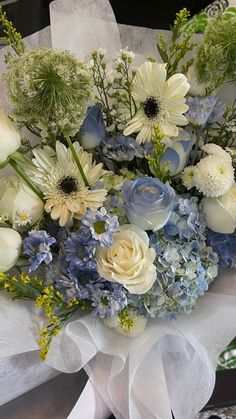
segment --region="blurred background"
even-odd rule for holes
[[[163,6],[161,6],[162,2],[157,0],[146,0],[142,2],[138,2],[137,0],[109,0],[116,16],[117,21],[120,23],[151,28],[168,29],[174,18],[176,12],[185,7],[194,15],[209,4],[211,0],[163,0]],[[0,5],[4,5],[9,17],[14,23],[18,31],[24,36],[29,35],[45,27],[49,24],[49,5],[53,0],[0,0]]]

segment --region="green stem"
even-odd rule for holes
[[[9,163],[12,167],[17,173],[25,182],[34,193],[43,201],[43,195],[41,191],[35,186],[31,180],[15,161],[10,159],[9,162]]]
[[[195,144],[194,151],[192,159],[192,165],[194,165],[196,161],[197,157],[198,147],[199,149],[199,144],[201,136],[201,128],[198,127],[196,130],[196,140]]]
[[[78,157],[75,149],[71,140],[69,136],[66,136],[66,139],[69,147],[71,151],[73,157],[79,170],[83,180],[86,187],[90,187],[89,183],[86,177],[83,169]]]

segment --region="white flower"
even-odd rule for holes
[[[188,81],[190,85],[189,95],[196,96],[202,97],[206,96],[206,89],[203,85],[198,82],[194,66],[190,66],[186,75]]]
[[[36,166],[35,169],[29,169],[28,172],[34,182],[43,193],[46,200],[45,211],[51,214],[51,218],[55,220],[59,219],[59,223],[62,227],[73,217],[78,219],[85,214],[87,208],[94,209],[101,207],[106,197],[107,191],[103,189],[96,189],[90,190],[85,186],[79,170],[70,151],[61,142],[56,142],[56,157],[53,150],[48,147],[44,149],[35,149],[33,162]],[[95,165],[92,161],[92,154],[85,152],[79,143],[74,143],[74,147],[90,187],[94,187],[98,181],[107,172],[102,169],[102,164]]]
[[[8,228],[0,227],[0,272],[5,272],[7,271],[14,266],[18,259],[21,251],[22,241],[20,234],[16,231],[10,228]]]
[[[111,246],[106,248],[98,248],[96,254],[97,266],[100,276],[111,282],[116,282],[122,284],[131,294],[144,294],[151,288],[156,278],[156,269],[154,262],[156,254],[155,250],[149,247],[149,239],[147,234],[142,229],[135,225],[130,224],[118,228],[117,231],[113,236],[113,242]]]
[[[206,154],[211,155],[216,155],[226,159],[231,162],[232,160],[229,152],[225,151],[223,148],[216,144],[212,143],[208,143],[204,145],[201,148]]]
[[[224,234],[230,234],[234,232],[236,227],[236,183],[234,183],[227,193],[223,195],[218,198],[208,198],[204,197],[201,201],[205,217],[206,223],[209,229],[216,232]]]
[[[138,110],[136,114],[128,123],[124,131],[124,135],[139,132],[136,139],[138,143],[150,141],[153,134],[153,130],[155,126],[159,127],[162,134],[170,137],[177,136],[179,132],[178,126],[185,126],[188,122],[187,118],[183,115],[188,109],[186,102],[185,96],[189,89],[189,85],[186,78],[183,74],[175,74],[166,80],[167,74],[166,65],[150,62],[144,62],[137,71],[133,81],[133,98],[137,106]]]
[[[129,328],[127,327],[122,327],[118,316],[112,317],[111,318],[107,317],[103,320],[105,325],[108,327],[112,328],[118,333],[128,337],[135,337],[140,335],[144,330],[146,326],[147,322],[147,318],[144,316],[139,314],[137,311],[133,310],[129,310],[129,318],[132,322],[132,324]]]
[[[195,167],[194,180],[194,186],[207,197],[218,197],[226,193],[234,183],[234,170],[231,161],[220,156],[214,155],[210,155],[200,160],[200,161]]]
[[[44,205],[42,200],[15,176],[11,176],[0,179],[0,216],[7,213],[10,221],[15,229],[17,229],[28,224],[32,225],[36,223],[41,217],[43,213],[44,209]]]
[[[3,164],[11,154],[12,154],[20,147],[21,143],[20,135],[13,125],[5,112],[1,107],[0,110],[0,164]]]
[[[189,166],[184,169],[184,170],[181,177],[182,179],[182,181],[185,187],[189,190],[195,186],[194,178],[195,172],[195,167],[193,166]]]

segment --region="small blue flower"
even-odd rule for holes
[[[41,263],[50,264],[52,260],[52,255],[50,247],[56,243],[56,239],[48,235],[46,231],[42,230],[32,230],[24,240],[24,252],[29,258],[31,265],[29,272],[33,272],[38,268]]]
[[[223,114],[225,110],[224,104],[220,101],[218,97],[214,96],[207,96],[202,98],[200,97],[192,97],[188,98],[187,102],[189,109],[186,116],[192,125],[197,126],[204,126],[208,122],[212,123],[217,121]]]
[[[111,216],[108,214],[106,209],[102,207],[99,212],[91,209],[87,209],[86,215],[82,217],[82,224],[87,227],[89,227],[91,235],[96,244],[102,247],[108,247],[112,244],[112,240],[113,234],[119,225],[118,218],[117,216]]]
[[[127,297],[124,288],[116,284],[112,284],[109,289],[102,289],[96,290],[92,293],[91,297],[92,301],[92,305],[94,308],[92,312],[94,316],[98,316],[101,318],[109,317],[113,317],[120,311],[124,309],[127,305]]]
[[[65,244],[65,253],[66,261],[69,263],[71,272],[75,272],[79,270],[96,270],[95,252],[96,248],[95,247],[95,241],[91,240],[91,236],[85,231],[80,231],[75,233],[70,234]]]
[[[88,108],[87,115],[80,129],[81,135],[81,143],[82,147],[86,150],[94,148],[100,145],[103,140],[105,139],[106,135],[106,130],[103,118],[102,109],[99,105]]]
[[[125,203],[127,215],[130,223],[136,224],[144,230],[151,230],[155,231],[161,229],[166,223],[171,213],[175,193],[168,183],[164,184],[157,178],[144,177],[133,181],[126,181],[123,186],[122,193]]]
[[[122,135],[118,135],[106,138],[103,144],[103,152],[104,156],[112,160],[119,161],[132,161],[136,157],[143,158],[144,154],[143,148],[131,137]]]

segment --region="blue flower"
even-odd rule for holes
[[[88,108],[87,115],[80,129],[81,135],[81,143],[82,147],[86,150],[99,146],[106,136],[106,130],[103,118],[102,109],[99,105]]]
[[[112,160],[119,161],[131,161],[136,157],[143,158],[144,154],[143,148],[131,137],[120,135],[116,135],[106,139],[104,142],[103,151],[104,156]]]
[[[123,186],[122,192],[125,203],[127,216],[131,224],[136,224],[144,230],[151,230],[155,231],[161,229],[166,224],[171,213],[174,197],[174,191],[168,183],[164,184],[157,178],[144,177],[133,181],[126,181]]]
[[[198,126],[205,125],[207,121],[212,123],[217,121],[223,114],[225,110],[224,104],[220,101],[218,97],[214,96],[207,96],[202,98],[200,97],[192,97],[188,98],[187,102],[189,109],[186,116],[192,125]]]
[[[168,168],[172,177],[180,173],[184,168],[186,164],[193,145],[193,140],[187,131],[182,130],[178,136],[165,142],[167,149],[161,161],[162,165],[169,161]]]
[[[85,215],[81,218],[83,226],[89,227],[91,235],[96,245],[103,247],[108,247],[112,244],[112,240],[113,234],[119,225],[118,218],[117,216],[111,216],[107,213],[106,209],[102,207],[99,211],[88,209]]]
[[[101,318],[109,317],[113,317],[120,311],[124,309],[127,305],[127,297],[124,288],[119,285],[115,284],[111,284],[110,289],[98,289],[91,293],[92,305],[94,308],[92,312],[94,316],[98,316]]]
[[[50,247],[56,243],[56,239],[48,235],[46,231],[42,230],[34,230],[29,232],[27,237],[24,240],[24,252],[29,258],[31,265],[29,272],[34,272],[39,266],[43,262],[48,265],[52,260],[52,255]]]
[[[75,233],[71,233],[67,240],[65,244],[65,257],[70,266],[70,269],[72,273],[79,271],[90,270],[96,270],[95,252],[96,248],[95,247],[95,241],[91,240],[91,236],[88,231],[80,231]]]
[[[219,262],[221,266],[226,266],[232,268],[236,268],[236,233],[230,234],[223,234],[214,232],[210,230],[208,230],[208,243],[214,250],[218,255],[219,257]]]

